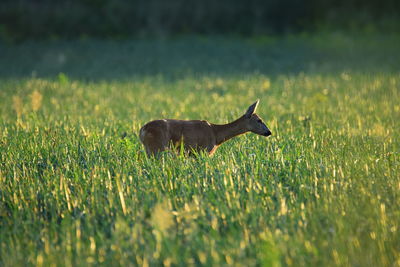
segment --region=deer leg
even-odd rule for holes
[[[150,156],[154,156],[163,151],[166,150],[167,146],[166,144],[160,136],[155,134],[156,133],[152,133],[148,132],[144,137],[142,141],[145,147],[146,151],[146,153]]]

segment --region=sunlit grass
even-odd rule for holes
[[[172,79],[166,75],[145,76],[121,80],[79,80],[64,74],[49,78],[21,77],[0,80],[1,131],[0,136],[0,263],[7,266],[32,265],[212,265],[274,266],[287,265],[328,265],[393,266],[400,265],[400,193],[399,150],[400,76],[398,72],[358,72],[354,69],[340,72],[326,73],[311,72],[276,75],[249,73],[241,75],[220,75],[214,74],[188,75]],[[212,158],[203,153],[193,157],[167,152],[157,159],[147,157],[136,133],[146,121],[158,118],[205,119],[215,123],[224,123],[239,117],[255,99],[260,99],[258,112],[274,134],[268,138],[248,134],[232,140],[220,147]]]

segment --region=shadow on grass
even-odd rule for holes
[[[400,36],[394,35],[383,35],[355,36],[347,34],[322,34],[307,36],[288,36],[279,38],[263,37],[245,39],[214,37],[197,37],[189,36],[165,40],[131,40],[117,41],[95,40],[39,42],[28,42],[14,46],[0,45],[0,78],[28,78],[32,77],[53,78],[62,73],[73,79],[88,80],[128,80],[136,77],[161,75],[167,79],[174,79],[189,75],[194,76],[215,75],[219,76],[230,75],[242,75],[258,73],[268,75],[308,73],[324,74],[348,71],[371,72],[396,72],[400,70],[400,59],[396,44],[400,43]]]

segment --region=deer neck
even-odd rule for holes
[[[242,115],[242,117],[230,123],[226,124],[219,125],[215,124],[212,124],[212,128],[216,137],[216,144],[219,145],[223,143],[234,137],[242,134],[246,132],[247,132],[246,128],[244,124],[244,118]]]

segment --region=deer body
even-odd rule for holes
[[[148,155],[153,155],[165,150],[170,146],[179,147],[182,143],[186,151],[197,150],[206,150],[210,155],[214,153],[217,147],[226,141],[238,135],[251,131],[261,135],[268,136],[272,134],[266,126],[254,112],[259,101],[250,106],[246,114],[231,123],[219,125],[210,123],[204,120],[178,120],[170,119],[156,120],[146,123],[140,130],[140,139],[144,146]]]
[[[186,150],[193,149],[204,149],[210,152],[214,147],[216,143],[214,134],[208,122],[207,121],[193,120],[188,121],[182,120],[165,119],[163,120],[155,120],[148,123],[140,129],[140,138],[146,149],[147,154],[153,154],[165,150],[171,145],[179,147],[182,141]]]

